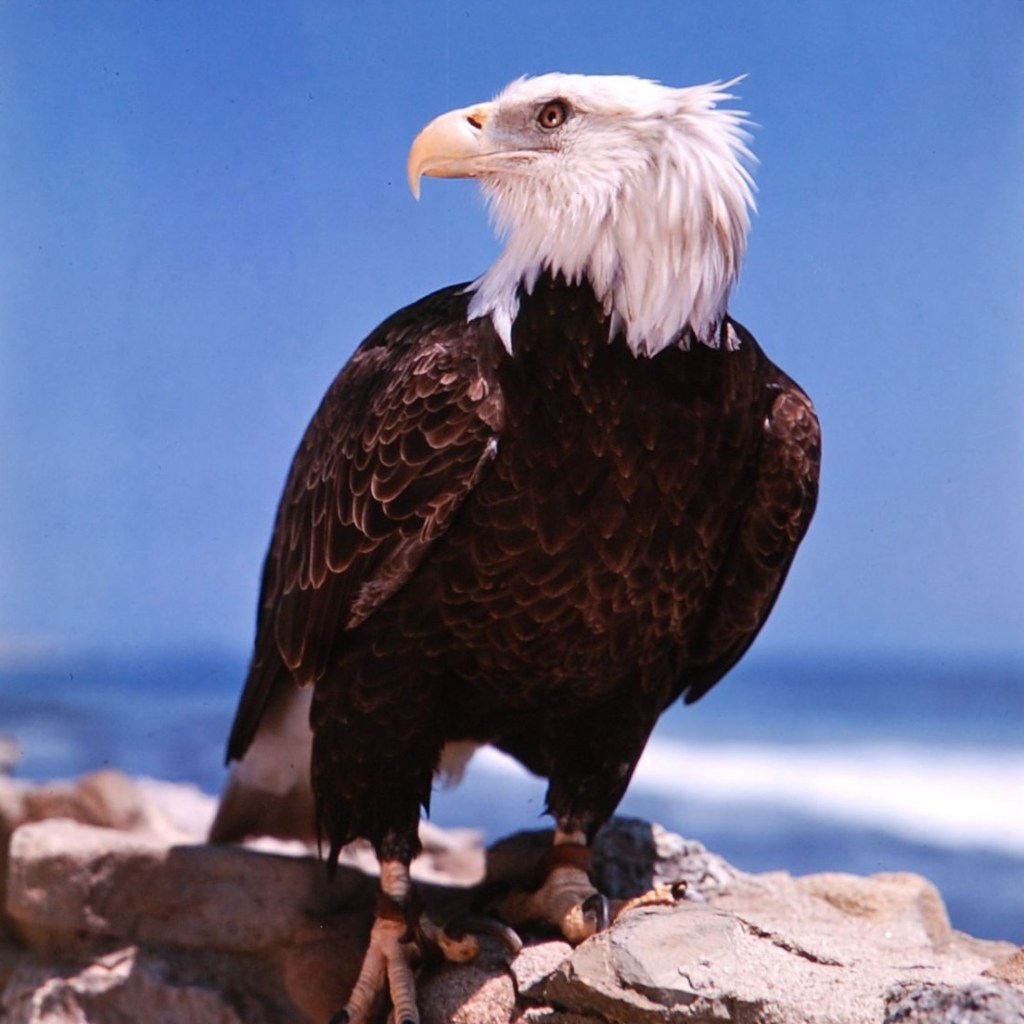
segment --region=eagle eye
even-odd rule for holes
[[[537,122],[542,129],[551,130],[558,128],[565,122],[568,116],[568,106],[563,100],[552,100],[542,106],[537,116]]]

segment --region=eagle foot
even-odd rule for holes
[[[554,925],[570,943],[575,945],[608,927],[612,919],[612,909],[606,897],[595,889],[586,871],[568,864],[558,864],[550,869],[540,887],[530,892],[516,891],[508,894],[499,905],[498,911],[503,919],[513,925],[539,921]]]
[[[420,911],[420,903],[413,898],[404,906],[380,893],[369,946],[347,1004],[331,1018],[330,1024],[367,1024],[374,1019],[386,989],[393,1006],[391,1019],[397,1024],[419,1024],[420,1018],[416,1004],[415,973],[419,964],[466,963],[475,960],[480,950],[479,936],[490,936],[501,942],[513,957],[522,949],[522,942],[512,929],[498,921],[475,915],[462,915],[441,927]]]
[[[415,942],[410,940],[410,930],[405,919],[397,916],[382,916],[378,914],[371,929],[369,946],[363,960],[358,977],[345,1006],[331,1018],[330,1024],[368,1024],[372,1021],[386,988],[392,1002],[394,1020],[403,1024],[419,1024],[420,1018],[416,1004],[413,962],[420,957]]]

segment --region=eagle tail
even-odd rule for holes
[[[220,843],[239,841],[248,837],[265,836],[314,842],[316,838],[314,803],[310,777],[311,732],[308,723],[311,689],[291,685],[286,698],[276,704],[273,714],[265,715],[251,743],[240,760],[233,763],[209,836],[209,842]]]
[[[311,843],[315,842],[315,820],[312,792],[308,783],[283,793],[277,793],[248,786],[235,766],[223,793],[207,840],[212,843],[238,842],[250,837],[269,836],[284,839],[295,839]]]

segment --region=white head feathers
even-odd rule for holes
[[[410,175],[477,176],[506,247],[496,263],[471,286],[470,317],[490,316],[509,348],[520,286],[530,292],[543,270],[563,274],[569,281],[588,280],[609,316],[612,333],[622,328],[634,353],[651,355],[674,343],[687,344],[689,330],[704,344],[717,344],[717,330],[745,253],[750,211],[754,209],[753,183],[745,164],[751,162],[743,113],[719,108],[733,82],[674,89],[636,78],[551,74],[513,82],[490,103],[451,113],[425,129],[410,155]],[[420,140],[444,122],[449,143],[455,130],[461,135],[454,158],[428,160],[416,147],[429,148]]]

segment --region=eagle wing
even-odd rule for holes
[[[228,744],[228,760],[240,759],[249,747],[266,709],[275,703],[275,693],[317,682],[339,655],[349,635],[406,583],[495,456],[505,410],[495,372],[496,338],[488,320],[466,323],[464,285],[438,292],[392,316],[365,340],[328,390],[298,449],[284,490],[263,572],[254,656]]]
[[[741,658],[757,635],[775,604],[799,545],[809,525],[816,506],[821,455],[820,425],[811,400],[794,381],[769,363],[772,378],[767,385],[771,400],[765,419],[752,492],[711,595],[691,652],[693,667],[684,673],[679,690],[690,705],[710,690]],[[731,322],[743,339],[754,340],[738,323]]]

